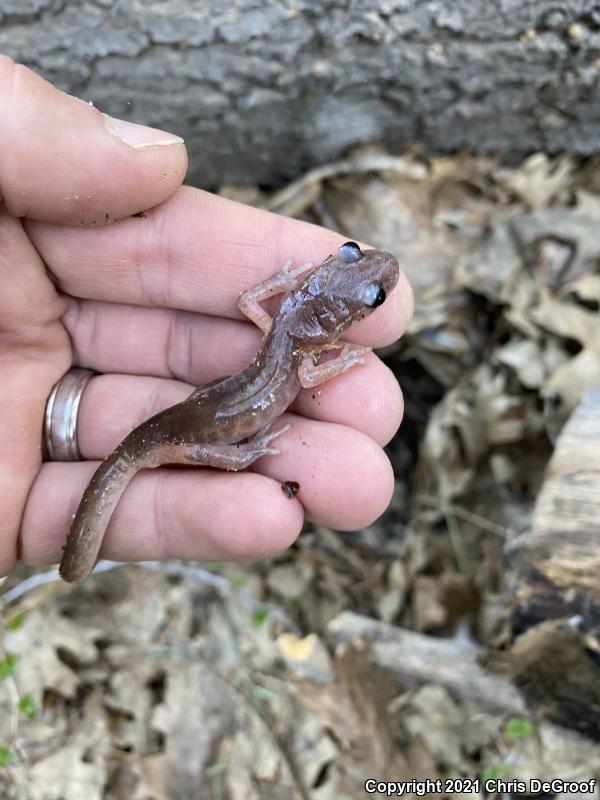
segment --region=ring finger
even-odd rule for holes
[[[271,477],[280,483],[287,480],[297,481],[302,487],[300,498],[309,516],[323,524],[341,529],[358,528],[366,524],[384,510],[391,489],[389,463],[379,445],[369,436],[347,425],[310,419],[294,414],[287,414],[292,429],[276,441],[281,453],[278,457],[267,457],[256,462],[255,470]],[[113,375],[98,376],[87,385],[81,403],[79,421],[79,446],[84,459],[104,458],[132,428],[158,411],[187,397],[192,388],[176,381]]]

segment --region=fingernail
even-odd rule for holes
[[[110,133],[118,138],[126,144],[137,150],[149,147],[170,145],[183,143],[184,141],[181,137],[161,130],[114,118],[107,115],[103,114],[105,124]]]

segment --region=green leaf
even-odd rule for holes
[[[453,776],[457,774],[457,769],[455,765],[450,763],[444,763],[441,770],[443,777],[449,777]]]
[[[24,716],[28,719],[34,719],[37,714],[37,709],[34,702],[33,698],[31,694],[25,694],[20,698],[19,703],[19,709]]]
[[[0,768],[5,767],[11,762],[12,758],[12,753],[10,749],[6,747],[0,746]]]
[[[254,613],[252,619],[252,623],[253,627],[257,628],[263,625],[267,618],[269,611],[267,607],[261,607]]]
[[[6,657],[2,660],[0,660],[0,680],[7,678],[16,668],[20,660],[20,656],[12,653],[7,653]]]
[[[493,780],[504,774],[508,771],[508,766],[502,763],[500,764],[494,764],[489,766],[482,772],[481,779],[483,783],[488,780]]]
[[[244,587],[247,583],[247,577],[243,575],[235,576],[231,579],[231,585],[236,589],[240,589]]]
[[[12,631],[16,631],[22,626],[25,616],[23,613],[18,613],[12,617],[7,624],[7,628]]]
[[[226,771],[229,766],[227,762],[220,762],[207,767],[204,770],[204,775],[209,778],[221,775]]]
[[[506,736],[512,740],[517,740],[525,736],[529,736],[535,732],[535,725],[528,720],[521,718],[510,718],[507,722],[505,728]]]

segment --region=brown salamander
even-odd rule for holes
[[[383,303],[399,279],[399,263],[390,253],[377,250],[361,250],[355,242],[347,242],[318,266],[307,264],[292,270],[289,260],[276,275],[241,295],[238,302],[240,310],[264,332],[264,338],[252,363],[241,372],[195,391],[185,400],[158,413],[134,429],[100,465],[85,491],[69,532],[60,566],[60,574],[65,581],[81,581],[93,568],[110,518],[128,483],[139,470],[169,464],[203,465],[229,470],[242,470],[264,455],[278,453],[271,443],[290,426],[270,430],[271,426],[287,408],[302,388],[313,387],[364,362],[364,356],[371,348],[338,343],[340,335],[355,321],[363,318]],[[286,293],[276,313],[272,319],[259,303],[279,293]],[[322,350],[340,350],[335,359],[317,363]]]

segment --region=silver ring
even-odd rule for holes
[[[66,373],[54,386],[47,400],[44,421],[43,441],[45,448],[45,459],[51,461],[81,461],[77,440],[77,424],[79,407],[82,394],[88,382],[95,373],[90,369],[73,368]]]

